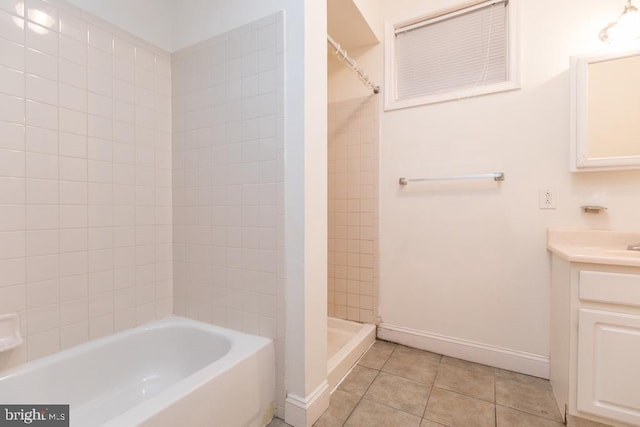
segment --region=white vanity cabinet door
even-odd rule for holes
[[[640,426],[640,316],[636,315],[588,309],[579,309],[577,397],[577,410]]]

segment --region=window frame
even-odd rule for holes
[[[385,95],[384,110],[388,111],[438,103],[459,99],[509,91],[520,89],[520,54],[518,0],[508,0],[507,26],[508,58],[507,71],[508,79],[503,82],[483,85],[479,85],[475,87],[458,89],[434,95],[420,96],[401,100],[397,99],[397,91],[396,54],[395,50],[397,29],[457,12],[487,2],[487,0],[475,0],[475,1],[460,3],[450,8],[438,10],[416,17],[392,23],[386,22],[385,27]]]

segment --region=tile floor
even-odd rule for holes
[[[383,341],[377,341],[331,396],[330,406],[316,423],[316,427],[387,427],[439,427],[446,426],[481,427],[486,426],[509,427],[563,427],[563,418],[557,407],[548,381],[525,375],[460,360]],[[576,421],[573,425],[583,427],[602,426],[599,424]],[[275,419],[268,427],[287,426],[282,420]]]

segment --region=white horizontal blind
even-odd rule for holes
[[[396,99],[401,100],[445,93],[451,91],[507,81],[508,77],[508,3],[500,2],[453,13],[450,17],[444,16],[426,21],[422,26],[413,24],[406,29],[400,28],[396,30],[395,50],[396,54]]]

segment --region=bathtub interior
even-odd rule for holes
[[[32,401],[67,404],[77,407],[98,405],[106,400],[136,402],[144,400],[221,357],[229,351],[230,342],[223,337],[210,335],[203,331],[185,326],[175,326],[170,328],[152,327],[129,334],[116,335],[96,342],[88,350],[80,352],[64,352],[34,362],[30,369],[20,369],[0,377],[3,385],[0,389],[0,402],[19,402]]]

